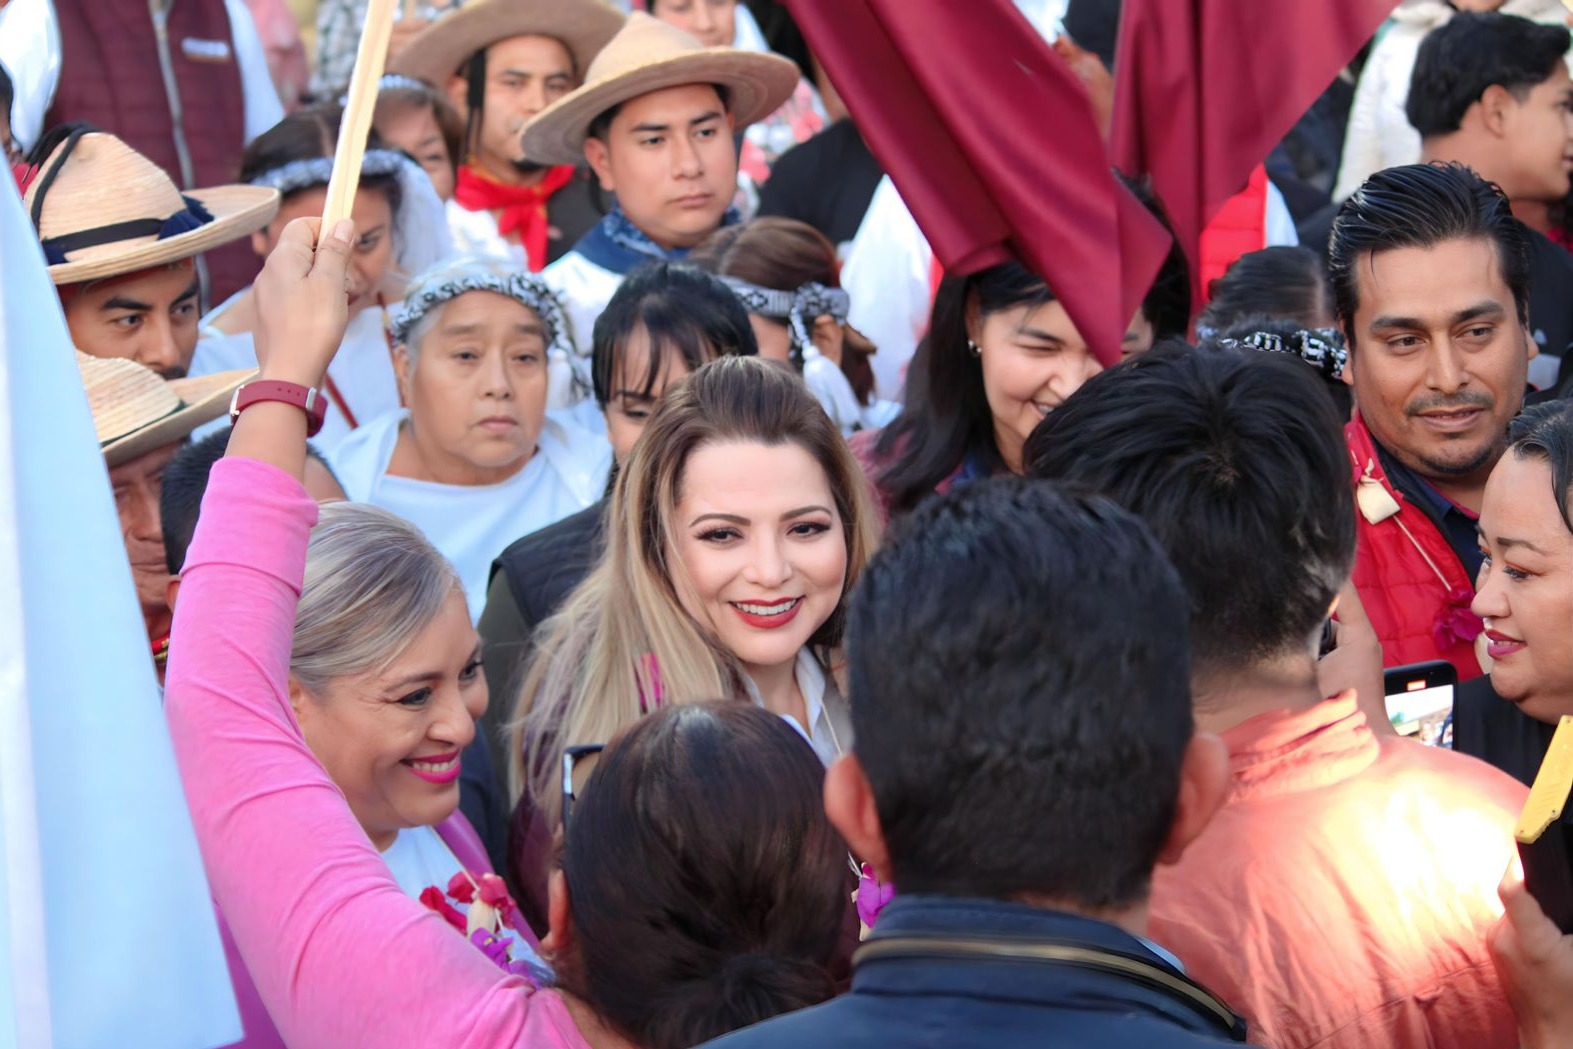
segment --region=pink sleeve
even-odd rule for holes
[[[396,1045],[428,1045],[470,1049],[584,1045],[555,992],[534,993],[522,979],[504,973],[430,911],[402,893],[348,809],[345,800],[305,745],[287,700],[288,659],[308,536],[318,511],[302,487],[285,473],[253,459],[225,458],[215,466],[182,578],[167,680],[167,716],[212,889],[269,1012],[289,1045],[370,1049]]]

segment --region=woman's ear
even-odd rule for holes
[[[811,339],[821,355],[839,367],[841,363],[845,337],[845,328],[832,317],[825,314],[815,319],[811,333]]]
[[[393,363],[399,392],[402,403],[406,405],[411,404],[411,377],[413,370],[408,349],[401,344],[395,347],[393,355]]]
[[[297,723],[303,729],[310,716],[309,694],[295,676],[291,674],[288,680],[288,687],[290,703]]]
[[[571,947],[573,936],[569,895],[564,872],[560,867],[553,870],[548,879],[548,933],[539,941],[542,952],[549,955],[560,955]]]

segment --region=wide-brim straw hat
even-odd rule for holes
[[[534,116],[523,131],[523,153],[533,161],[545,164],[582,163],[584,142],[592,122],[605,111],[647,93],[692,84],[714,84],[727,90],[728,109],[738,131],[774,112],[793,94],[801,77],[797,65],[783,57],[728,48],[706,48],[689,33],[641,12],[633,12],[622,29],[591,63],[583,85]]]
[[[415,37],[388,65],[389,72],[416,77],[441,89],[475,53],[503,40],[525,35],[547,36],[561,41],[573,57],[576,74],[582,77],[600,50],[616,35],[626,19],[623,13],[602,0],[474,0],[441,17]]]
[[[281,197],[274,189],[233,184],[191,191],[183,195],[164,170],[113,135],[96,131],[71,135],[53,151],[30,181],[24,201],[46,250],[53,244],[65,260],[48,266],[49,275],[57,286],[127,274],[186,259],[262,228],[277,214]],[[189,206],[194,201],[212,217],[204,222]]]
[[[102,453],[110,468],[186,438],[194,429],[226,413],[234,390],[257,374],[251,370],[228,371],[200,377],[166,380],[150,369],[127,358],[96,358],[78,351],[77,362],[89,403]]]

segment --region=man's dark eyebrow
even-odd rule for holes
[[[175,301],[172,305],[180,305],[198,296],[200,292],[200,279],[194,279],[190,285]]]
[[[1476,319],[1506,315],[1506,309],[1500,304],[1492,300],[1487,300],[1456,312],[1449,320],[1450,326]],[[1423,329],[1428,325],[1420,318],[1392,315],[1381,315],[1372,319],[1367,330],[1374,331],[1385,329]]]
[[[127,298],[116,296],[108,300],[100,307],[101,311],[122,310],[136,312],[151,312],[153,308],[150,304]]]

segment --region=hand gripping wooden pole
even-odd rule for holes
[[[361,173],[361,167],[377,100],[378,87],[383,71],[390,39],[396,0],[369,0],[364,24],[340,129],[323,215],[322,230],[329,231],[339,221],[350,216]]]

